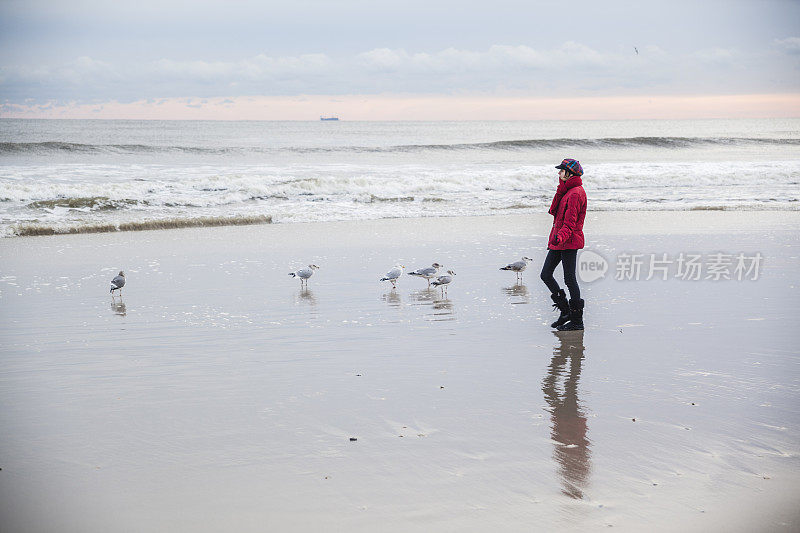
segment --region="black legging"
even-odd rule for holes
[[[564,280],[569,292],[571,299],[580,299],[580,290],[576,276],[577,250],[573,249],[559,250],[551,250],[548,251],[540,276],[552,293],[558,292],[560,288],[553,275],[554,272],[559,263],[563,261]]]

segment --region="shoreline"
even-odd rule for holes
[[[47,237],[94,234],[116,234],[139,232],[245,226],[292,226],[336,224],[375,224],[420,221],[476,220],[520,218],[538,222],[543,218],[550,221],[550,214],[538,213],[439,216],[406,218],[400,217],[390,217],[374,219],[276,222],[268,215],[181,218],[162,220],[143,221],[135,223],[89,225],[60,232],[51,227],[33,224],[24,226],[24,234],[10,234],[0,240],[34,237]],[[702,232],[685,226],[709,221],[713,224],[708,228],[716,231],[742,229],[736,225],[744,220],[758,223],[765,227],[792,229],[800,226],[800,210],[748,210],[696,209],[686,210],[648,210],[588,211],[587,232],[591,229],[591,222],[612,219],[618,220],[620,224],[616,231],[628,232],[623,227],[626,221],[645,220],[657,231],[656,227],[671,227],[681,231]]]

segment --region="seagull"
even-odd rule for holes
[[[527,257],[523,257],[522,260],[511,263],[505,266],[500,268],[500,270],[511,271],[515,272],[517,275],[517,281],[521,281],[521,276],[523,271],[527,268],[528,262],[532,261],[532,259]]]
[[[430,287],[431,282],[430,280],[434,278],[438,274],[438,270],[443,266],[438,263],[433,263],[431,267],[422,268],[412,272],[409,272],[408,275],[416,276],[425,278],[428,282],[428,286]]]
[[[121,298],[121,289],[125,284],[125,276],[123,271],[120,271],[119,274],[112,279],[110,288],[110,292],[112,296],[112,300],[115,296],[113,291],[118,290]]]
[[[432,284],[434,286],[442,286],[442,295],[444,295],[447,287],[453,280],[453,278],[456,274],[452,270],[448,270],[446,275],[439,276]]]
[[[396,283],[398,279],[401,275],[404,268],[404,265],[395,265],[392,269],[387,272],[384,277],[383,277],[378,281],[391,281],[393,288],[396,288]]]
[[[301,280],[301,287],[305,284],[307,287],[307,282],[309,278],[313,275],[313,271],[320,268],[317,265],[311,264],[307,266],[309,267],[304,267],[295,272],[290,272],[289,275],[293,277],[299,277]]]

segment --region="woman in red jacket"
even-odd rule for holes
[[[543,266],[540,277],[550,290],[554,308],[560,311],[560,316],[551,326],[561,331],[568,330],[584,330],[583,319],[584,300],[580,298],[580,291],[576,276],[577,251],[584,247],[583,225],[586,213],[587,201],[581,178],[583,170],[578,160],[565,159],[555,168],[559,169],[559,184],[549,211],[555,217],[548,241],[548,253]],[[559,262],[563,264],[564,278],[571,298],[567,300],[565,291],[561,289],[552,275]]]

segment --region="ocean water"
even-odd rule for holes
[[[28,120],[0,119],[0,236],[166,228],[186,226],[477,215],[547,211],[556,183],[555,165],[564,157],[580,159],[585,170],[584,182],[591,210],[800,210],[800,119],[664,121],[380,122],[260,122],[85,120]]]

